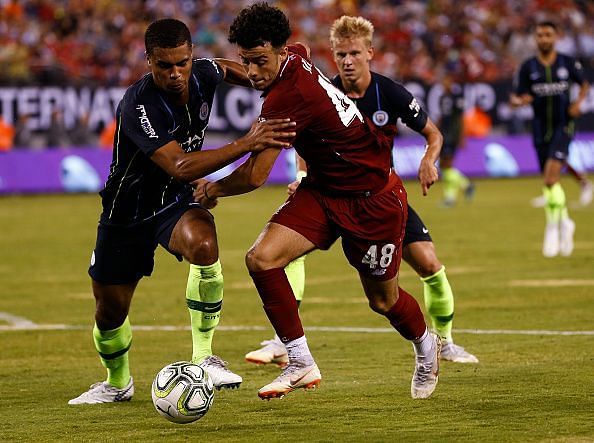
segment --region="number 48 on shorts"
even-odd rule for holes
[[[382,246],[380,245],[371,245],[362,260],[362,263],[369,265],[370,269],[374,270],[378,268],[378,266],[383,269],[387,268],[391,264],[396,247],[394,244],[388,243]]]

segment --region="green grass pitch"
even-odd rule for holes
[[[315,252],[306,260],[307,280],[302,315],[311,348],[324,376],[319,390],[293,393],[281,400],[267,402],[257,399],[256,390],[276,376],[278,368],[253,366],[243,361],[243,355],[272,334],[244,265],[243,256],[270,215],[285,200],[285,187],[267,187],[248,195],[221,200],[215,211],[226,289],[221,329],[215,335],[214,350],[245,380],[239,390],[217,393],[213,407],[204,418],[188,426],[168,423],[153,410],[149,388],[156,371],[169,362],[191,358],[191,342],[184,296],[187,267],[159,249],[153,276],[140,282],[129,314],[133,325],[154,327],[135,330],[130,359],[137,393],[130,403],[73,407],[66,402],[106,376],[93,348],[91,333],[94,304],[86,271],[94,241],[100,202],[96,195],[0,197],[0,441],[133,441],[401,442],[561,442],[594,441],[594,207],[569,209],[577,224],[575,252],[570,258],[543,259],[540,251],[544,225],[544,210],[531,208],[528,201],[540,192],[539,178],[478,180],[475,201],[450,209],[439,208],[441,185],[436,185],[424,199],[416,182],[408,182],[409,200],[427,223],[456,295],[455,340],[481,359],[478,365],[443,363],[438,388],[429,400],[411,400],[409,391],[414,359],[411,346],[396,333],[387,330],[387,321],[369,310],[355,272],[346,263],[338,244],[327,252]],[[422,303],[421,282],[403,262],[400,283]],[[17,317],[41,325],[66,325],[75,329],[12,329]],[[570,201],[577,200],[578,186],[567,177],[563,182]],[[336,327],[367,328],[374,332],[336,332]],[[554,331],[586,331],[580,335],[561,335]],[[158,326],[176,326],[175,330],[154,330]]]

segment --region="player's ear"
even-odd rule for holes
[[[147,61],[148,64],[150,67],[151,63],[149,54],[145,51],[145,54]]]
[[[367,51],[367,56],[368,54],[367,60],[370,61],[373,59],[375,53],[374,48],[373,46],[370,46]]]
[[[281,62],[283,62],[287,59],[288,55],[288,48],[287,46],[283,46],[279,52],[279,55],[281,59]]]

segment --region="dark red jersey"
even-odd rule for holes
[[[307,183],[314,186],[322,192],[344,192],[377,191],[386,185],[391,167],[391,141],[364,118],[354,102],[330,82],[306,57],[299,45],[290,47],[289,55],[274,82],[265,93],[261,116],[266,119],[279,118],[290,118],[296,122],[296,137],[291,141],[297,152],[306,162],[308,166]]]

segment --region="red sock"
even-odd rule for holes
[[[277,268],[263,271],[249,272],[257,289],[264,306],[264,309],[276,333],[280,338],[283,343],[304,336],[304,333],[298,311],[298,306],[295,297],[283,268]]]
[[[390,310],[386,316],[394,328],[407,340],[414,340],[420,338],[424,333],[426,329],[426,325],[423,314],[417,301],[409,294],[398,286],[399,293],[399,297],[396,303]]]

